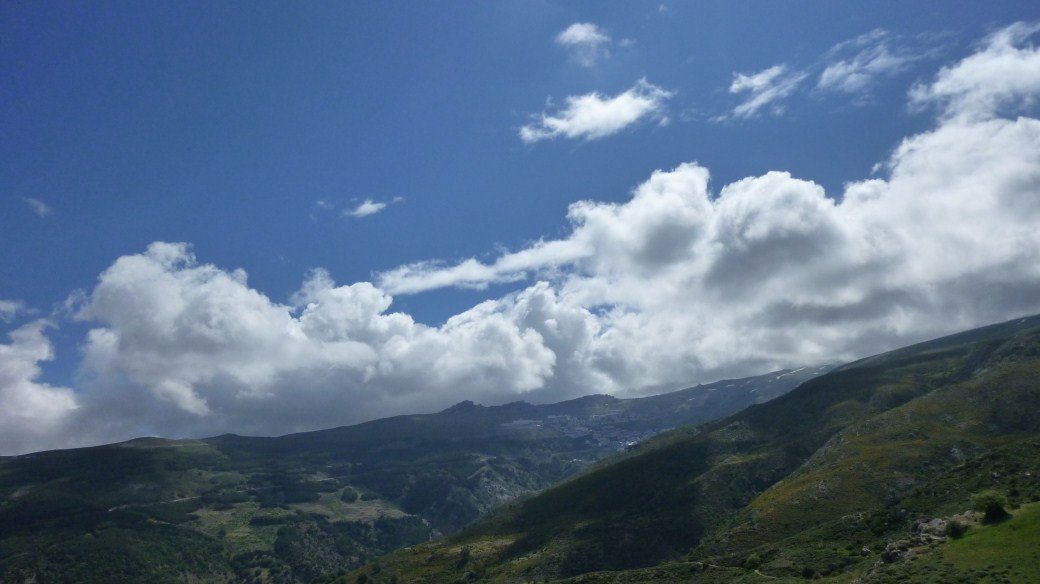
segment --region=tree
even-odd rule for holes
[[[951,519],[947,522],[946,535],[952,539],[958,539],[964,536],[968,529],[968,525],[956,519]]]
[[[1006,497],[1001,493],[993,489],[988,489],[975,494],[971,497],[973,505],[975,509],[984,513],[983,523],[995,523],[1005,519],[1010,516],[1006,509],[1007,501]]]

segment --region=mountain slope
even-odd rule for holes
[[[830,367],[773,373],[753,378],[725,381],[646,398],[623,400],[607,396],[590,396],[557,404],[533,405],[520,402],[490,408],[464,402],[437,414],[394,417],[353,426],[272,438],[256,438],[227,435],[205,440],[140,439],[110,446],[40,453],[0,459],[0,581],[55,581],[73,573],[77,582],[118,580],[316,582],[399,547],[455,531],[489,509],[518,496],[547,487],[602,458],[668,428],[710,419],[777,396]]]
[[[912,537],[915,517],[951,516],[971,509],[971,494],[996,487],[1018,505],[1040,495],[1040,408],[1040,316],[966,332],[859,361],[809,381],[786,395],[715,422],[667,433],[595,470],[509,508],[453,538],[396,552],[379,560],[381,580],[394,576],[400,581],[450,582],[466,576],[497,582],[557,579],[605,570],[615,572],[575,581],[637,581],[648,573],[637,569],[670,561],[673,577],[693,569],[703,581],[769,577],[790,578],[825,575],[841,579],[868,572],[891,542]],[[351,576],[373,576],[369,567]]]

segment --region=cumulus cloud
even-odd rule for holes
[[[1029,41],[1040,31],[1040,22],[1018,23],[997,31],[987,38],[979,51],[955,65],[942,69],[933,83],[915,85],[910,93],[912,103],[919,106],[938,104],[946,117],[967,120],[978,120],[992,118],[1008,111],[1027,109],[1036,105],[1040,89],[1040,50]]]
[[[554,113],[544,112],[536,117],[536,122],[522,127],[519,131],[520,138],[526,143],[533,143],[562,136],[566,138],[592,140],[603,138],[617,133],[645,119],[655,119],[659,122],[666,123],[665,102],[675,94],[641,79],[631,89],[612,97],[606,97],[596,92],[566,98],[566,106]]]
[[[904,70],[916,58],[913,54],[894,45],[891,35],[883,30],[877,29],[834,47],[828,55],[828,63],[818,78],[817,89],[861,95],[877,82],[879,78],[890,76]]]
[[[103,440],[144,434],[207,435],[229,431],[258,434],[281,433],[358,421],[399,412],[433,410],[464,397],[508,400],[544,386],[554,370],[555,356],[537,330],[520,322],[511,302],[488,301],[453,317],[438,328],[417,323],[407,314],[388,312],[392,298],[369,282],[338,287],[324,270],[314,270],[288,304],[275,302],[248,285],[246,273],[199,262],[186,244],[160,243],[151,244],[144,253],[121,257],[101,275],[76,317],[93,325],[85,342],[82,372],[86,389],[76,421],[77,432]]]
[[[23,200],[38,217],[45,217],[51,213],[51,208],[44,202],[36,198],[24,197]]]
[[[52,347],[44,332],[50,323],[44,320],[39,320],[20,327],[9,333],[10,344],[0,344],[0,448],[4,454],[19,453],[74,444],[77,437],[64,435],[65,423],[78,406],[76,397],[71,389],[51,386],[38,380],[42,371],[38,363],[51,360],[54,356]]]
[[[575,23],[559,33],[555,39],[556,43],[568,49],[574,62],[584,67],[593,67],[600,61],[609,57],[610,53],[608,48],[612,39],[599,27],[592,23]]]
[[[712,188],[709,170],[693,162],[655,172],[623,202],[579,201],[569,208],[570,231],[563,237],[538,241],[488,262],[416,263],[378,275],[374,281],[339,286],[325,270],[313,270],[288,302],[276,302],[249,285],[246,273],[200,262],[186,244],[154,243],[143,252],[116,259],[85,298],[77,317],[92,327],[84,345],[83,386],[76,394],[40,383],[38,363],[51,355],[40,323],[18,329],[0,352],[0,398],[20,405],[3,407],[0,439],[6,453],[59,441],[93,442],[147,434],[200,436],[228,431],[268,434],[331,426],[397,413],[435,410],[464,398],[485,402],[558,400],[594,391],[637,394],[788,366],[847,360],[965,328],[1040,311],[1040,121],[1011,109],[1031,103],[1021,82],[985,84],[986,95],[962,91],[970,77],[997,79],[992,68],[1029,77],[1040,69],[1027,38],[1013,29],[995,33],[971,56],[944,69],[918,92],[943,107],[936,126],[897,145],[880,177],[851,183],[830,197],[817,183],[775,171]],[[448,286],[477,286],[531,278],[515,292],[481,303],[438,326],[428,326],[392,309],[393,296]]]
[[[1040,121],[1029,117],[999,117],[1006,108],[1031,104],[1028,79],[1040,73],[1040,62],[1022,24],[992,35],[977,53],[943,70],[917,93],[971,116],[946,114],[933,130],[907,138],[884,164],[885,178],[850,183],[843,192],[828,197],[819,185],[776,171],[709,190],[708,170],[694,163],[655,173],[624,203],[575,202],[568,215],[573,229],[566,238],[540,241],[486,263],[471,259],[456,265],[414,264],[385,273],[376,281],[399,295],[449,285],[476,286],[530,276],[548,279],[560,305],[593,309],[595,317],[581,346],[582,362],[609,381],[607,387],[656,387],[785,365],[852,358],[956,330],[1040,310],[1040,154]],[[754,90],[773,86],[783,69],[741,79],[738,86]],[[1000,71],[1017,76],[1015,81],[997,82]]]
[[[726,116],[720,116],[717,120],[732,118],[754,118],[764,109],[778,115],[784,111],[784,100],[794,92],[807,77],[806,72],[790,70],[785,64],[778,64],[756,73],[751,74],[735,73],[728,91],[733,94],[747,94],[745,100],[739,104]]]

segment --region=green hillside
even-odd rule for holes
[[[517,403],[489,408],[466,401],[437,414],[395,417],[347,427],[266,439],[227,435],[205,440],[140,439],[114,445],[0,458],[0,582],[230,581],[239,582],[322,582],[397,548],[453,533],[485,512],[520,495],[543,489],[611,454],[669,428],[721,416],[784,393],[829,368],[777,372],[753,378],[724,381],[652,397],[625,400],[599,395],[548,405]]]
[[[1040,317],[1032,317],[963,333],[859,361],[812,380],[780,398],[714,422],[669,432],[539,495],[509,507],[452,538],[398,551],[350,574],[344,581],[404,582],[525,581],[623,582],[658,581],[746,582],[826,578],[835,581],[992,581],[1035,582],[1035,569],[1021,564],[1039,550],[1031,503],[1040,498]],[[973,496],[991,489],[1004,498],[1014,518],[1001,525],[988,525],[974,508]],[[946,537],[957,526],[968,531],[960,540]],[[1017,548],[998,543],[1009,536],[1023,540]]]

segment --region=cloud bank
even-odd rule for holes
[[[910,94],[913,104],[920,106],[935,104],[940,107],[945,117],[966,122],[990,119],[1003,114],[1034,107],[1040,94],[1040,53],[1034,47],[1022,48],[1040,29],[1040,23],[1017,23],[989,35],[979,51],[954,66],[942,68],[933,83],[915,85]]]
[[[1040,91],[1033,83],[1040,73],[1040,54],[1028,41],[1035,28],[1017,25],[991,35],[975,54],[941,71],[933,82],[913,89],[912,101],[940,109],[939,123],[933,130],[906,139],[883,165],[888,177],[849,183],[842,193],[827,197],[820,186],[779,171],[745,179],[710,191],[708,170],[694,163],[655,173],[623,205],[581,201],[568,211],[572,232],[562,239],[542,240],[484,264],[472,258],[455,265],[420,263],[382,273],[376,282],[397,295],[452,285],[472,287],[530,277],[548,278],[562,305],[592,309],[595,334],[581,347],[594,369],[619,387],[654,386],[782,365],[851,358],[951,331],[1040,310],[1040,229],[1040,122],[1031,117],[999,117],[1010,108],[1027,109]],[[783,69],[741,80],[752,91],[773,86]]]
[[[246,273],[200,262],[187,244],[156,242],[140,253],[117,258],[84,298],[75,318],[90,325],[77,392],[39,382],[39,363],[52,357],[44,320],[18,327],[0,349],[0,444],[4,453],[156,434],[178,436],[233,432],[267,434],[332,426],[395,413],[436,410],[463,398],[487,402],[561,399],[591,392],[642,393],[781,367],[851,359],[945,333],[1040,310],[1040,121],[1028,115],[1040,88],[1040,53],[1030,41],[1036,29],[1017,25],[988,37],[975,53],[912,90],[912,102],[938,111],[936,126],[899,144],[884,165],[884,177],[850,183],[831,197],[817,184],[780,171],[746,178],[713,190],[709,170],[693,162],[654,172],[624,203],[576,202],[567,213],[572,228],[564,238],[542,240],[489,261],[429,262],[404,266],[377,276],[374,283],[336,284],[326,272],[315,269],[286,303],[273,300],[249,285]],[[428,326],[392,309],[393,296],[450,286],[477,287],[527,279],[532,283],[509,295],[483,302],[437,326]]]
[[[41,373],[39,364],[54,358],[52,346],[43,332],[51,324],[45,320],[39,320],[20,327],[9,333],[10,344],[0,344],[0,447],[3,453],[21,453],[59,446],[78,444],[79,436],[67,435],[65,424],[78,407],[76,396],[71,389],[51,386],[38,380]]]
[[[144,253],[122,257],[103,273],[76,318],[98,325],[87,334],[83,369],[94,392],[84,396],[82,418],[121,436],[145,432],[167,435],[206,434],[228,430],[251,433],[279,433],[360,420],[392,412],[435,409],[463,394],[506,398],[541,387],[553,372],[554,356],[534,331],[518,326],[501,304],[488,302],[453,317],[440,328],[415,323],[409,315],[387,312],[392,298],[367,282],[338,287],[322,269],[313,272],[288,304],[276,303],[248,285],[245,273],[199,263],[186,244],[154,243]]]

